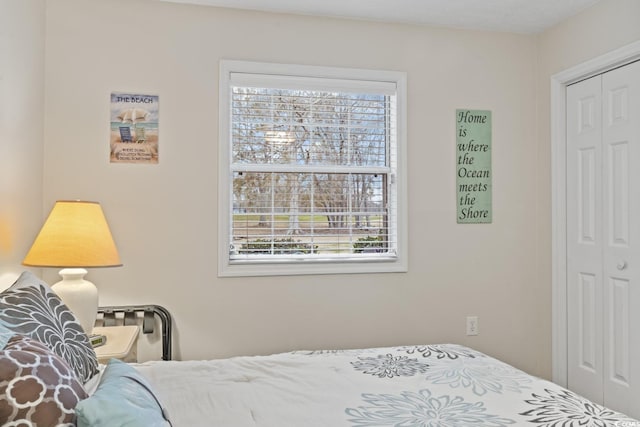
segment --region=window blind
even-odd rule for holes
[[[397,251],[397,204],[395,176],[397,164],[396,94],[392,83],[314,78],[288,78],[241,73],[232,75],[230,89],[230,175],[231,184],[230,243],[229,258],[231,262],[283,262],[296,260],[380,260],[395,258]]]

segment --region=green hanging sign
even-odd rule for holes
[[[483,110],[477,110],[457,109],[456,114],[456,176],[457,198],[457,223],[492,223],[492,187],[491,154],[492,124],[491,111]]]

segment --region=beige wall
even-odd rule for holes
[[[47,2],[44,167],[41,172],[38,149],[28,164],[45,176],[43,187],[11,187],[11,191],[45,203],[39,212],[48,211],[56,199],[77,198],[101,201],[126,266],[89,272],[101,292],[101,304],[158,303],[170,309],[175,318],[177,356],[186,359],[275,352],[304,348],[332,348],[443,342],[466,343],[537,375],[550,376],[551,364],[549,178],[548,113],[544,106],[549,73],[572,63],[557,62],[561,57],[565,38],[584,31],[585,25],[600,16],[586,14],[539,37],[271,14],[177,5],[148,0],[58,0]],[[276,62],[403,70],[408,73],[408,102],[410,271],[405,274],[217,279],[217,99],[218,65],[221,58]],[[455,221],[454,111],[457,107],[493,110],[493,225],[458,225]],[[160,165],[108,164],[109,94],[113,91],[128,91],[160,95]],[[19,242],[13,261],[19,260],[40,227],[32,221],[27,232],[18,228]],[[465,316],[479,315],[480,336],[465,337]],[[623,42],[614,39],[575,55],[576,61]],[[601,13],[616,15],[616,2],[605,2]],[[44,277],[51,282],[58,280],[55,271],[47,270]],[[627,11],[637,11],[632,0],[624,3]],[[634,25],[623,11],[625,29]],[[32,206],[21,206],[20,212],[29,212]],[[625,38],[638,38],[631,29]],[[616,28],[617,23],[599,23]]]
[[[472,345],[537,374],[548,374],[549,335],[538,319],[547,314],[548,288],[536,270],[538,226],[535,129],[535,38],[526,36],[462,31],[196,7],[139,0],[58,0],[48,3],[46,65],[45,207],[60,198],[81,198],[101,201],[126,266],[90,272],[101,292],[101,303],[160,303],[175,315],[178,340],[177,351],[182,358],[203,358],[283,351],[291,349],[391,345],[448,341]],[[408,72],[410,271],[405,274],[217,279],[217,175],[218,67],[220,58],[335,66],[402,70]],[[489,109],[493,111],[494,224],[488,225],[457,225],[455,219],[455,108]],[[109,94],[113,91],[131,91],[160,95],[160,165],[108,164]],[[474,338],[465,337],[465,316],[479,315],[480,335]],[[45,276],[56,281],[54,271]]]
[[[44,105],[44,56],[45,0],[1,0],[0,5],[0,290],[8,287],[24,268],[19,265],[32,242],[28,238],[39,225],[42,219],[42,184]]]
[[[636,0],[602,0],[584,12],[543,33],[538,37],[540,70],[545,89],[549,89],[548,79],[552,75],[588,60],[640,39],[640,2]]]

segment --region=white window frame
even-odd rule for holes
[[[406,146],[406,73],[397,71],[374,70],[296,65],[227,60],[221,60],[220,65],[219,92],[219,116],[218,235],[218,273],[219,277],[322,274],[408,272],[408,234]],[[396,223],[389,225],[397,227],[397,252],[395,257],[377,259],[317,260],[301,260],[289,259],[283,262],[231,262],[229,255],[231,245],[229,229],[232,213],[231,185],[232,181],[231,158],[231,77],[233,73],[256,74],[264,74],[290,80],[296,76],[353,81],[355,85],[366,86],[367,82],[388,83],[395,85],[397,100],[396,111],[397,129],[397,168],[395,178],[396,182],[397,212]]]

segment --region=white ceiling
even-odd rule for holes
[[[287,13],[351,18],[378,21],[408,23],[465,29],[483,30],[531,34],[541,32],[595,4],[598,0],[161,0],[172,2]]]

